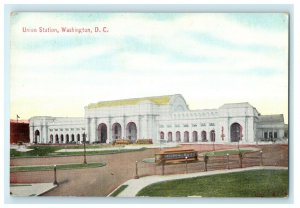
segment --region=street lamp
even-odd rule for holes
[[[58,185],[56,174],[56,165],[54,165],[54,180],[53,185]]]
[[[188,173],[187,164],[187,159],[188,157],[186,155],[185,159],[185,163],[186,165],[185,170],[186,168],[185,173]]]
[[[262,155],[263,157],[263,152],[264,151],[260,150],[260,166],[263,166],[263,160]]]
[[[86,146],[85,145],[86,141],[86,137],[85,139],[86,135],[84,131],[83,136],[84,150],[84,162],[82,163],[87,164],[86,157]]]
[[[227,158],[227,169],[229,169],[229,153],[226,154]]]
[[[139,178],[138,173],[138,161],[136,161],[135,166],[135,171],[136,169],[135,175],[135,179],[138,179]]]

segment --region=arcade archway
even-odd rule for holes
[[[233,123],[230,128],[231,142],[237,142],[241,140],[242,134],[242,128],[240,124],[238,123]]]
[[[137,138],[137,128],[135,123],[133,122],[129,122],[126,127],[126,132],[127,138],[133,141],[135,141]]]
[[[118,123],[114,123],[112,127],[112,138],[115,139],[121,139],[122,137],[121,125]]]
[[[106,143],[107,137],[107,125],[103,123],[102,123],[98,125],[98,141],[100,141],[100,143]]]
[[[34,136],[35,134],[34,139],[33,143],[34,141],[34,143],[38,143],[40,138],[40,134],[39,130],[36,130]]]

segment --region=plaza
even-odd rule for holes
[[[91,155],[87,156],[87,163],[100,162],[106,162],[105,166],[97,168],[89,168],[79,169],[61,170],[57,171],[57,179],[59,186],[52,190],[43,194],[45,196],[106,196],[122,184],[129,180],[135,178],[136,170],[136,161],[138,161],[138,172],[142,182],[144,177],[153,175],[161,180],[175,174],[180,174],[180,177],[186,177],[183,175],[198,174],[205,173],[202,162],[188,164],[188,174],[184,173],[185,164],[169,165],[165,167],[165,176],[163,176],[161,166],[153,164],[146,164],[142,162],[144,158],[154,157],[154,154],[159,152],[161,148],[148,148],[142,151],[122,153],[98,155]],[[288,167],[288,146],[280,144],[257,145],[251,145],[243,144],[240,148],[258,148],[262,150],[263,163],[264,167],[272,166],[283,167]],[[24,166],[51,165],[78,163],[82,163],[83,159],[81,154],[76,156],[35,157],[27,158],[11,158],[11,167]],[[10,184],[28,184],[49,183],[53,183],[53,170],[37,171],[13,172],[10,173]],[[212,144],[184,144],[179,148],[192,148],[201,153],[213,150]],[[214,149],[220,150],[237,148],[237,144],[216,144]],[[207,174],[212,171],[219,170],[226,170],[226,164],[221,167],[216,167],[212,164],[208,169]],[[259,166],[259,157],[256,164],[248,163],[246,158],[242,169],[251,167]],[[231,164],[232,170],[241,169],[233,164]],[[254,160],[250,158],[248,160]]]

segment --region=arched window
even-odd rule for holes
[[[180,142],[181,140],[181,135],[179,131],[177,131],[176,134],[176,142]]]
[[[172,132],[168,132],[168,141],[171,142],[172,140]]]
[[[51,133],[50,138],[50,142],[48,143],[53,143],[53,135]]]
[[[190,132],[186,131],[184,133],[184,142],[189,142],[189,133]]]
[[[71,136],[71,141],[74,142],[75,141],[75,137],[73,133]]]
[[[60,140],[61,138],[61,143],[64,143],[64,137],[61,133]]]
[[[69,140],[69,135],[67,133],[66,138],[66,143],[67,143],[71,142]]]
[[[80,142],[80,134],[77,134],[77,142]]]
[[[210,138],[211,142],[215,142],[215,130],[211,130],[210,133]]]
[[[192,135],[193,139],[193,142],[197,142],[198,140],[198,132],[197,131],[193,131]]]
[[[164,132],[160,132],[160,139],[163,140],[164,138]]]
[[[206,142],[207,140],[206,131],[202,131],[201,133],[201,137],[202,141]]]
[[[55,136],[55,143],[59,143],[59,138],[57,134]]]

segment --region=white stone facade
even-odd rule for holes
[[[101,102],[89,105],[85,107],[85,114],[84,118],[65,118],[44,116],[32,117],[30,120],[30,142],[35,143],[78,143],[83,141],[83,134],[88,142],[111,143],[114,139],[123,138],[127,138],[133,141],[140,139],[153,139],[154,143],[162,139],[168,142],[205,142],[228,143],[232,142],[253,143],[263,140],[275,140],[284,138],[284,124],[283,115],[277,115],[261,116],[256,109],[248,103],[242,103],[226,104],[217,109],[193,110],[189,110],[185,100],[181,95],[176,95],[142,98]]]

